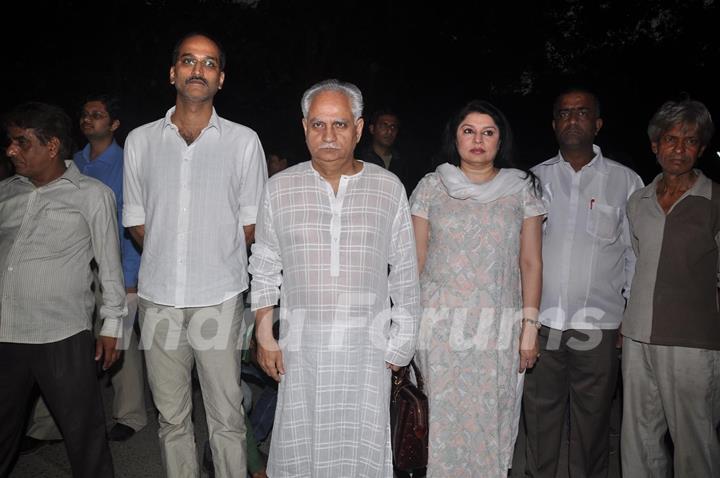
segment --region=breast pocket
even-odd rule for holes
[[[609,205],[594,203],[593,206],[589,211],[587,223],[587,232],[592,236],[602,240],[613,241],[618,238],[621,228],[621,208],[617,208]]]

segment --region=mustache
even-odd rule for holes
[[[340,149],[340,146],[335,143],[325,143],[321,145],[320,145],[319,149],[331,149],[335,150],[336,149]]]
[[[193,81],[200,81],[207,86],[207,80],[202,77],[198,76],[192,76],[188,78],[185,83],[187,84]]]

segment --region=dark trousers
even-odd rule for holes
[[[34,388],[37,384],[63,436],[74,478],[105,478],[114,476],[112,461],[106,436],[105,419],[94,354],[94,340],[91,331],[84,331],[58,342],[41,344],[0,343],[0,425],[0,477],[8,476],[14,463],[24,429],[29,405]]]
[[[527,429],[526,476],[554,478],[557,472],[563,430],[568,410],[570,419],[568,460],[569,476],[573,478],[606,478],[608,473],[609,453],[609,430],[611,405],[616,386],[619,368],[618,354],[616,348],[618,330],[571,330],[563,331],[542,327],[539,335],[541,356],[535,367],[526,373],[523,403],[525,424]]]

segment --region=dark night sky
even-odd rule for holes
[[[23,2],[18,13],[7,16],[2,37],[7,50],[0,112],[28,99],[59,103],[74,117],[85,93],[111,90],[122,96],[124,109],[122,136],[136,126],[161,117],[174,101],[174,90],[167,82],[170,54],[174,41],[186,31],[201,29],[218,36],[227,50],[226,84],[214,103],[220,115],[255,128],[264,144],[286,144],[298,160],[306,159],[300,123],[299,98],[309,85],[323,78],[337,77],[357,84],[364,93],[367,113],[377,106],[390,105],[402,115],[401,145],[425,170],[438,145],[441,130],[451,111],[473,97],[490,99],[506,113],[515,131],[518,162],[528,167],[556,153],[549,109],[557,89],[568,83],[584,83],[599,93],[606,125],[597,140],[607,155],[630,164],[647,180],[657,171],[644,134],[648,120],[659,104],[684,92],[701,101],[720,119],[720,97],[715,73],[720,55],[718,4],[713,0],[624,0],[504,2],[435,2],[423,7],[416,2],[377,2],[373,1],[317,2],[260,0],[251,8],[233,1],[198,1],[148,0],[144,2],[109,0],[102,2]],[[700,165],[715,179],[720,179],[720,160],[715,153],[720,142],[716,137]]]

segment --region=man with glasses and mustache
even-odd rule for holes
[[[253,239],[256,214],[267,175],[263,150],[256,133],[249,128],[219,117],[213,106],[214,97],[225,83],[225,53],[218,41],[203,33],[194,32],[184,36],[175,45],[168,79],[176,90],[176,103],[163,118],[135,129],[129,134],[125,144],[125,168],[123,222],[143,249],[138,286],[141,333],[150,387],[159,412],[161,456],[167,476],[174,478],[194,478],[200,475],[193,428],[191,371],[194,363],[203,394],[215,475],[219,478],[242,476],[246,473],[245,428],[240,384],[241,344],[243,333],[243,293],[248,287],[246,247]]]
[[[616,346],[635,261],[631,245],[625,207],[629,196],[643,185],[640,177],[630,169],[605,157],[594,141],[603,124],[597,96],[584,88],[570,88],[555,99],[552,124],[560,154],[532,168],[543,185],[543,198],[548,210],[543,233],[543,282],[539,331],[541,356],[534,368],[527,373],[524,390],[524,420],[527,432],[527,477],[555,477],[559,462],[563,429],[569,412],[570,421],[568,467],[570,477],[606,477],[608,473],[611,405],[616,388],[619,366]]]

